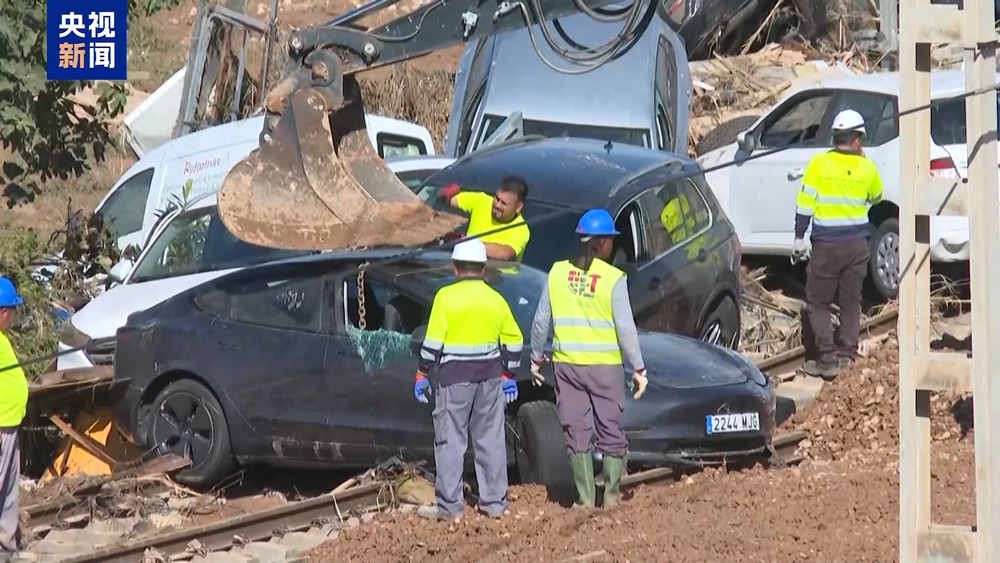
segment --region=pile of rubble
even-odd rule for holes
[[[853,58],[850,53],[834,56],[829,56],[799,45],[786,46],[771,44],[755,53],[732,57],[714,57],[708,60],[691,62],[689,66],[694,83],[694,98],[691,105],[690,143],[693,148],[714,126],[741,116],[758,116],[790,92],[803,88],[822,80],[864,73],[871,70],[868,60]]]

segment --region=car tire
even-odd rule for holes
[[[534,401],[523,404],[518,410],[513,427],[518,438],[515,451],[515,458],[522,483],[544,485],[551,490],[566,492],[574,490],[573,476],[558,414],[554,404],[547,401]]]
[[[800,23],[798,27],[798,32],[804,39],[811,40],[825,33],[827,20],[827,6],[828,2],[825,0],[794,0],[793,2],[800,17]]]
[[[746,115],[731,119],[720,124],[706,134],[695,146],[694,151],[697,156],[703,155],[711,151],[729,144],[735,142],[738,134],[746,130],[750,127],[759,119],[760,115]]]
[[[186,485],[198,487],[209,487],[218,483],[230,473],[234,465],[228,426],[221,406],[212,392],[200,383],[190,379],[180,379],[169,384],[155,397],[150,410],[148,426],[151,445],[166,444],[166,450],[176,455],[192,457],[192,464],[175,475],[176,480]]]
[[[889,218],[882,222],[874,231],[869,239],[870,251],[868,274],[869,282],[877,295],[886,299],[895,299],[898,294],[900,277],[899,238],[899,229],[898,218]]]
[[[738,349],[740,341],[741,331],[738,308],[733,300],[727,296],[722,299],[706,317],[699,332],[699,338],[703,341],[732,349]]]

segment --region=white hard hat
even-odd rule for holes
[[[838,113],[834,120],[832,127],[833,131],[856,131],[864,135],[866,134],[864,118],[857,111],[848,109]]]
[[[453,249],[451,257],[453,261],[458,261],[478,263],[487,263],[487,255],[485,245],[480,239],[476,238],[463,241],[457,244]]]

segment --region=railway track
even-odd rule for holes
[[[795,348],[760,361],[756,363],[758,369],[767,374],[774,380],[783,381],[793,378],[805,361],[806,350],[802,345]],[[861,340],[883,337],[896,328],[896,322],[898,315],[898,310],[895,306],[880,313],[863,320],[861,324]]]
[[[146,550],[154,550],[169,560],[178,560],[191,553],[189,547],[196,539],[201,554],[228,550],[253,542],[262,542],[291,533],[315,528],[335,523],[353,513],[366,512],[383,503],[387,493],[383,484],[377,483],[357,487],[335,494],[331,494],[194,528],[132,540],[126,545],[110,547],[63,561],[63,563],[133,563],[141,561]],[[808,436],[803,432],[792,432],[775,438],[773,444],[777,459],[771,464],[778,466],[796,464],[800,459],[795,452],[797,444]],[[668,468],[658,468],[627,475],[622,481],[622,488],[626,490],[645,485],[656,485],[672,480],[678,475]]]

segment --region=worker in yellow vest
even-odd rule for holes
[[[27,381],[7,334],[14,322],[16,309],[24,303],[9,277],[0,277],[0,435],[0,561],[10,561],[20,549],[19,508],[19,485],[20,465],[19,428],[25,415],[28,395]]]
[[[855,110],[844,110],[836,116],[832,125],[834,148],[813,156],[806,168],[797,197],[792,263],[809,260],[806,286],[807,318],[814,337],[818,358],[809,360],[802,366],[805,373],[832,381],[858,356],[863,283],[868,271],[870,226],[868,209],[882,200],[883,186],[876,164],[864,156],[862,142],[866,134],[864,118]],[[834,300],[839,304],[840,327],[839,336],[835,341],[831,318]],[[811,223],[811,249],[803,239]]]
[[[601,453],[605,479],[603,506],[610,509],[620,503],[620,481],[625,470],[628,445],[622,419],[625,386],[622,349],[633,369],[632,381],[636,388],[636,400],[643,394],[646,384],[645,369],[629,298],[625,273],[608,263],[613,251],[613,237],[619,234],[609,213],[602,208],[584,213],[575,232],[581,236],[580,252],[574,259],[555,263],[550,270],[546,291],[542,292],[531,330],[532,372],[536,385],[545,380],[539,368],[546,361],[543,353],[550,327],[554,327],[552,360],[554,367],[557,410],[571,462],[578,498],[575,507],[594,507],[596,502],[596,490],[591,442],[596,428],[596,448]]]

